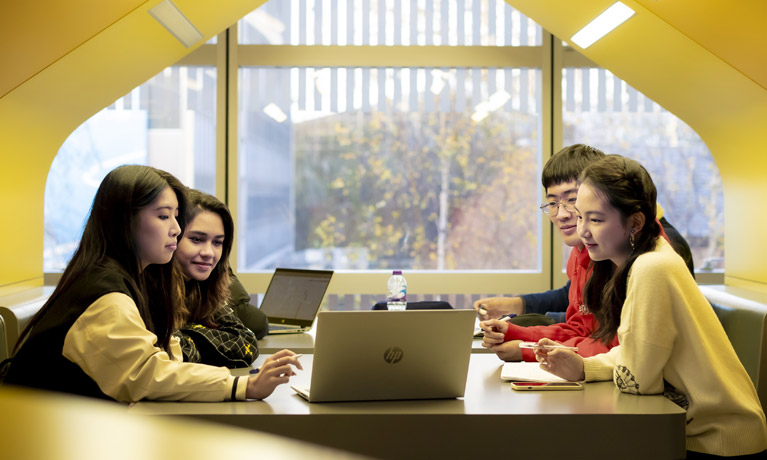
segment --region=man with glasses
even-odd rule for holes
[[[585,357],[605,352],[617,344],[617,337],[607,346],[590,338],[597,326],[594,318],[583,305],[583,289],[590,274],[589,266],[590,258],[577,232],[577,217],[574,206],[577,193],[577,178],[587,166],[603,157],[604,153],[597,149],[583,144],[575,144],[559,151],[548,160],[542,171],[542,183],[546,191],[546,201],[540,207],[560,233],[565,244],[572,248],[567,265],[568,283],[561,288],[540,293],[513,297],[494,297],[477,300],[474,304],[485,330],[483,345],[494,352],[505,361],[535,361],[535,355],[531,349],[520,349],[519,344],[524,341],[537,341],[544,337],[578,348],[578,353]],[[692,261],[689,247],[682,237],[674,230],[681,242],[672,243],[679,253],[685,249],[689,255],[688,267],[692,270]],[[557,323],[544,313],[566,311],[564,322]],[[514,318],[494,319],[512,313]],[[661,223],[673,228],[662,218]],[[668,241],[668,237],[662,229],[662,234]]]

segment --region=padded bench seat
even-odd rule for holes
[[[701,285],[701,290],[712,305],[724,328],[741,362],[751,378],[757,390],[763,408],[767,413],[767,294],[755,292],[747,289],[721,285]]]
[[[42,287],[27,290],[11,295],[0,297],[0,361],[9,357],[21,332],[24,328],[29,320],[39,311],[53,291],[54,287]]]

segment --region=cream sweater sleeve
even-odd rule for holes
[[[620,346],[612,348],[608,353],[584,359],[584,370],[587,381],[604,380],[614,380],[619,389],[623,392],[635,394],[656,394],[664,392],[663,369],[670,356],[677,335],[672,310],[672,302],[685,302],[675,282],[679,264],[669,263],[667,255],[656,252],[649,252],[637,258],[630,271],[627,282],[627,295],[621,312],[620,325],[617,332],[619,338]]]
[[[620,358],[616,362],[614,381],[622,392],[637,394],[659,394],[664,392],[664,368],[669,360],[678,335],[677,324],[673,313],[675,304],[678,308],[687,303],[684,291],[678,283],[678,278],[689,274],[680,272],[686,267],[673,261],[666,252],[656,250],[638,257],[631,269],[627,283],[627,295],[622,310],[618,335],[621,346]],[[661,249],[668,243],[664,241],[659,243]]]
[[[584,365],[585,381],[607,381],[613,379],[614,371],[617,362],[619,358],[621,346],[619,344],[606,353],[600,354],[590,357],[584,358]]]
[[[146,328],[133,300],[127,295],[120,293],[109,293],[96,300],[75,322],[66,335],[62,355],[76,364],[95,381],[105,394],[121,402],[132,402],[144,399],[156,400],[221,401],[232,399],[245,399],[247,378],[234,378],[226,368],[181,362],[182,354],[177,340],[171,340],[172,360],[164,350],[156,346],[157,337]]]

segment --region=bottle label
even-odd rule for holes
[[[406,301],[406,288],[404,287],[395,286],[388,292],[388,301]]]
[[[388,301],[401,302],[405,302],[406,298],[407,284],[394,282],[388,285]]]

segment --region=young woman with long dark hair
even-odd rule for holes
[[[97,192],[79,245],[50,298],[23,330],[6,371],[4,383],[130,402],[145,399],[168,400],[217,401],[267,397],[278,384],[287,382],[294,373],[291,365],[301,367],[290,351],[284,350],[268,358],[256,377],[234,377],[224,368],[182,362],[181,349],[173,333],[186,317],[182,279],[171,260],[184,229],[187,203],[186,188],[170,174],[147,166],[120,166],[106,175]]]

